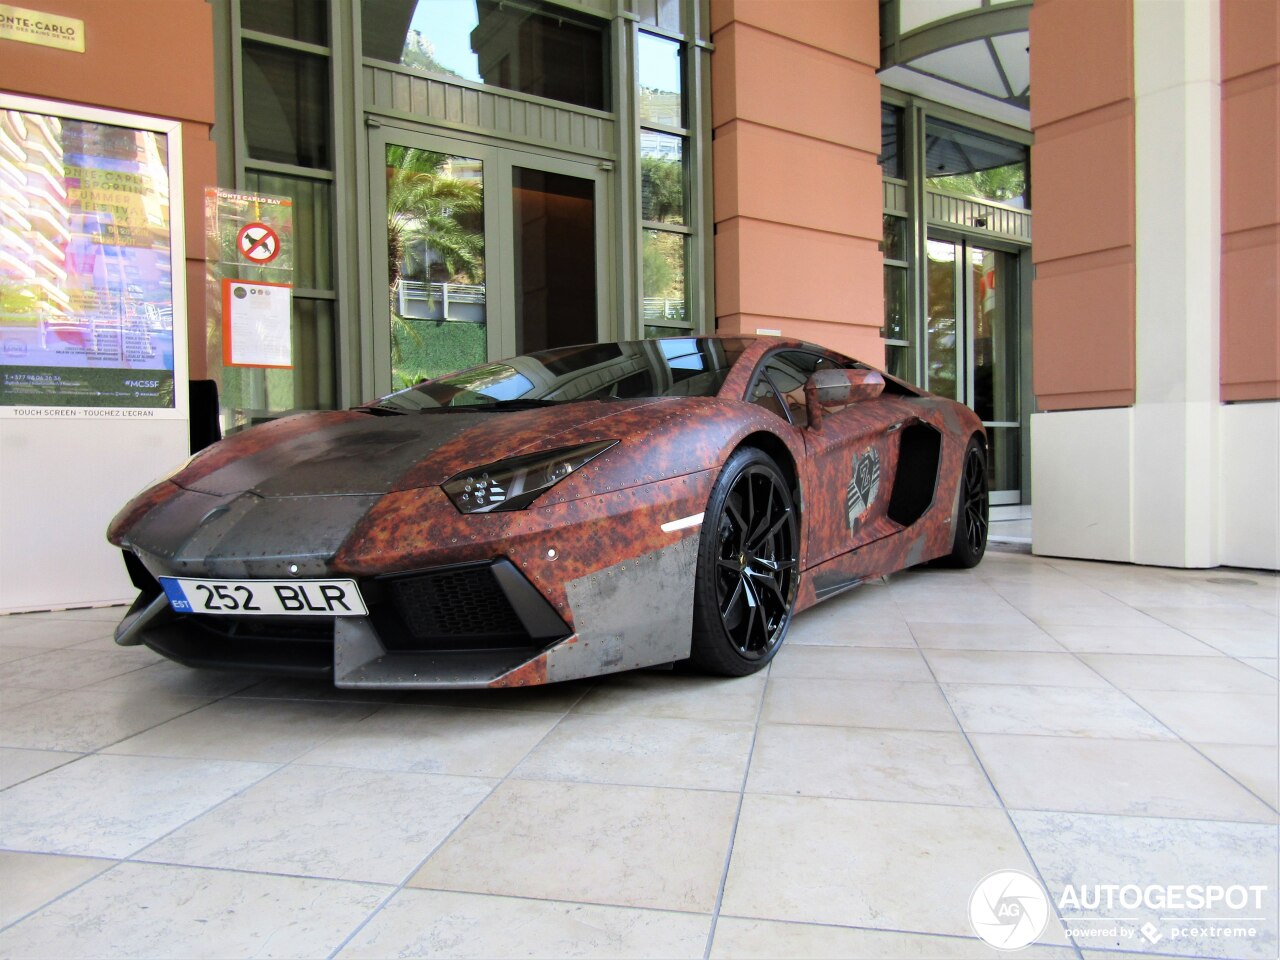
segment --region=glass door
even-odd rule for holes
[[[384,173],[373,177],[373,286],[387,295],[374,298],[374,373],[378,392],[490,360],[543,348],[595,342],[614,333],[605,319],[609,276],[604,173],[590,164],[382,126],[370,132],[370,166]]]
[[[986,246],[964,238],[930,237],[927,242],[927,302],[925,348],[926,389],[965,403],[974,409],[987,427],[989,442],[989,472],[993,504],[1020,502],[1022,483],[1022,369],[1020,335],[1020,260],[1018,254]]]

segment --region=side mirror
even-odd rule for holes
[[[883,392],[885,383],[880,373],[867,369],[826,369],[815,372],[805,383],[805,393],[809,424],[812,429],[819,430],[825,413],[834,412],[854,403],[873,399]]]

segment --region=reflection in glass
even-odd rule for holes
[[[928,303],[926,335],[927,359],[927,389],[931,392],[952,399],[959,399],[957,372],[957,339],[959,332],[956,314],[956,274],[955,270],[956,244],[930,239],[927,244],[928,272]]]
[[[649,325],[688,325],[689,319],[686,296],[686,235],[671,232],[645,229],[643,233],[643,283],[644,299],[643,322]]]
[[[610,109],[606,79],[609,74],[607,35],[604,21],[576,17],[562,7],[546,5],[536,0],[508,3],[497,0],[362,0],[362,43],[364,56],[423,72],[443,75],[602,110]]]
[[[681,338],[673,341],[649,340],[579,346],[541,351],[457,372],[392,394],[378,402],[379,407],[407,412],[436,410],[444,407],[493,406],[514,402],[527,405],[587,400],[674,396],[715,397],[734,363],[752,341],[738,338]]]
[[[536,170],[513,167],[513,194],[516,337],[517,350],[523,352],[590,342],[598,338],[595,263],[595,215],[593,182],[582,178]]]
[[[243,45],[243,118],[248,151],[250,158],[316,168],[328,168],[330,164],[329,141],[329,72],[327,58],[246,40]]]
[[[329,5],[311,0],[258,0],[258,2],[247,2],[240,5],[241,28],[325,46],[328,41],[328,27]]]
[[[884,271],[884,285],[885,307],[884,324],[882,328],[882,337],[888,340],[907,340],[907,287],[908,271],[903,267],[885,266]]]
[[[880,248],[886,259],[906,262],[908,255],[908,228],[909,224],[907,218],[887,214],[883,214],[883,231]]]
[[[939,119],[929,119],[926,124],[925,147],[925,163],[927,182],[930,188],[958,194],[981,198],[1017,207],[1029,207],[1028,185],[1029,147]]]
[[[642,219],[653,222],[684,224],[686,199],[683,159],[684,138],[642,129],[640,136],[642,199]]]
[[[680,42],[641,32],[637,42],[638,72],[638,109],[640,122],[675,127],[684,127],[682,70],[683,60]]]
[[[640,21],[674,32],[681,32],[680,11],[680,0],[632,0],[632,9]]]
[[[485,272],[483,164],[477,160],[388,143],[386,150],[388,263],[389,269],[393,383],[403,385],[482,362],[487,354],[487,314]]]
[[[1013,421],[1018,419],[1018,389],[1019,353],[1017,316],[1016,258],[1011,254],[970,246],[968,250],[973,323],[974,408],[983,421]]]
[[[885,349],[885,371],[894,376],[906,381],[910,382],[909,357],[909,350],[906,346],[886,344]]]
[[[994,491],[1018,491],[1021,487],[1021,463],[1020,430],[1015,427],[988,427],[988,473],[990,489]]]
[[[900,179],[904,177],[903,160],[901,151],[903,140],[902,134],[903,118],[903,108],[887,104],[882,104],[881,115],[882,143],[878,160],[882,169],[882,176]]]

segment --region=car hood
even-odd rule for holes
[[[376,415],[363,410],[308,414],[283,419],[235,435],[208,449],[171,479],[185,489],[219,497],[248,492],[264,498],[370,495],[437,484],[464,470],[526,452],[555,448],[559,436],[599,427],[599,439],[611,439],[608,421],[621,414],[660,400],[585,402],[521,411],[411,413],[402,415]]]

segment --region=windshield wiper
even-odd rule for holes
[[[495,400],[480,404],[470,404],[447,408],[452,410],[467,411],[495,411],[533,409],[560,405],[563,401],[529,398],[519,398],[504,400]]]
[[[377,416],[406,415],[409,411],[397,406],[378,404],[372,404],[353,408],[355,410]]]

